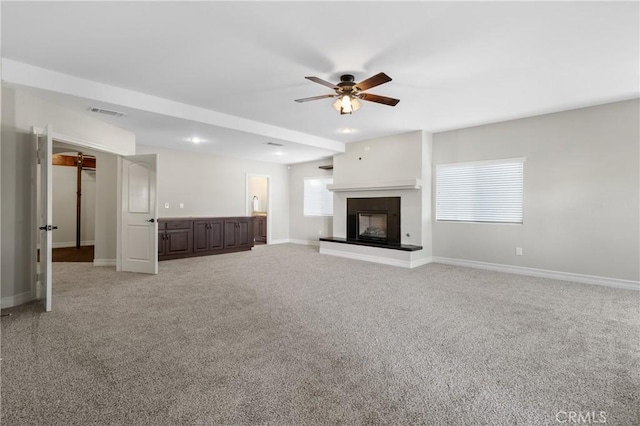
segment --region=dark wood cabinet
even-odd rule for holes
[[[193,243],[192,239],[193,235],[192,221],[186,220],[176,220],[172,221],[158,220],[158,252],[159,260],[163,260],[166,258],[173,258],[176,256],[190,255],[193,251]]]
[[[224,248],[223,239],[223,225],[224,221],[221,219],[207,219],[203,220],[194,220],[194,243],[193,252],[206,252],[210,251],[221,250]]]
[[[159,260],[175,259],[177,258],[216,254],[246,250],[250,250],[253,246],[253,217],[234,217],[228,218],[162,219],[158,221],[159,230],[158,251]]]
[[[257,243],[267,243],[267,216],[256,216],[253,218],[254,226],[254,241]]]
[[[224,219],[224,249],[235,249],[245,247],[249,247],[253,245],[253,229],[252,218],[233,218],[233,219]]]

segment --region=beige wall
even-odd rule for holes
[[[333,236],[333,217],[326,217],[304,216],[304,178],[328,177],[333,175],[333,171],[320,169],[318,167],[322,165],[328,165],[332,164],[332,159],[323,160],[296,164],[290,166],[290,237],[293,242],[312,244],[317,244],[320,237]]]
[[[77,189],[77,168],[67,166],[54,166],[52,171],[53,181],[53,222],[58,228],[53,234],[53,247],[73,247],[76,243]],[[94,244],[95,236],[96,172],[82,171],[81,210],[81,240],[85,246]]]
[[[167,217],[246,216],[247,174],[266,175],[271,179],[271,215],[269,219],[270,243],[276,243],[288,240],[289,236],[289,173],[285,165],[172,150],[142,145],[138,145],[137,154],[159,153],[159,191],[158,196],[159,218]],[[164,207],[165,203],[169,203],[169,208]],[[180,208],[180,202],[185,206]]]
[[[0,146],[2,208],[1,217],[1,284],[0,294],[2,298],[2,306],[7,307],[26,302],[32,299],[32,274],[36,274],[32,267],[32,237],[35,232],[32,228],[32,212],[35,208],[31,195],[35,189],[32,185],[33,159],[35,155],[30,135],[23,129],[16,129],[16,104],[15,91],[4,87],[2,93],[2,142]]]
[[[434,256],[485,262],[629,280],[639,280],[640,238],[639,169],[639,100],[627,101],[442,133],[434,134],[433,161],[437,164],[519,157],[526,157],[524,168],[524,225],[434,222],[433,236]],[[523,247],[523,256],[515,256],[515,247]]]
[[[95,261],[102,265],[114,265],[116,260],[117,240],[118,231],[117,226],[117,156],[105,153],[95,152],[96,160],[96,171],[95,224],[95,244],[94,257]]]
[[[258,199],[258,207],[255,211],[262,212],[268,212],[268,178],[261,176],[248,176],[247,211],[250,213],[254,211],[254,207],[253,198],[255,195]]]

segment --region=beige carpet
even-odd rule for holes
[[[412,270],[319,255],[313,247],[280,244],[248,252],[161,262],[159,276],[115,272],[112,268],[76,263],[54,264],[54,312],[45,315],[36,303],[8,310],[14,315],[2,318],[2,425],[129,425],[354,424],[501,425],[558,424],[570,412],[604,414],[608,425],[639,425],[640,388],[638,292],[432,264]]]

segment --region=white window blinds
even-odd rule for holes
[[[319,178],[304,178],[304,216],[333,216],[333,193],[327,189],[327,185],[334,183],[332,177],[327,178],[323,177]]]
[[[501,223],[523,223],[523,169],[524,159],[510,159],[494,161],[436,165],[436,220],[444,221],[486,222]]]

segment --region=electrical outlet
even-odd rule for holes
[[[518,256],[522,256],[523,254],[523,249],[520,247],[516,247],[516,253],[514,253]]]
[[[322,235],[323,233],[322,229],[321,231],[320,229],[318,232],[318,235]]]
[[[167,209],[169,208],[169,203],[167,202],[164,203],[164,208],[168,208]]]
[[[180,203],[179,206],[180,209],[184,208],[184,203]]]

